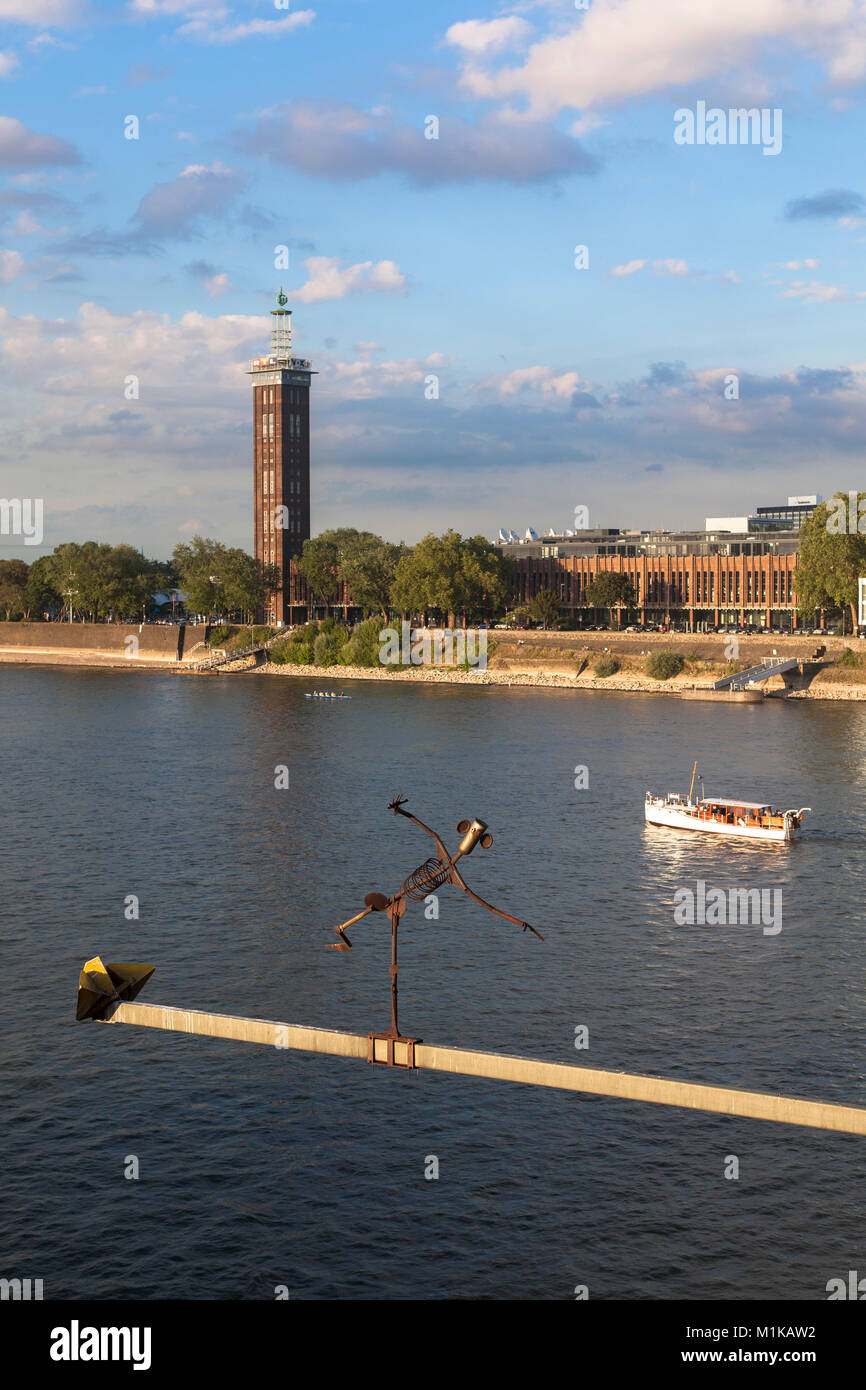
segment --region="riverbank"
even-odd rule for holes
[[[26,651],[0,651],[0,666],[93,669],[133,672],[170,672],[186,676],[211,679],[229,675],[250,675],[331,683],[353,681],[475,686],[480,687],[543,688],[582,691],[603,691],[679,697],[692,689],[711,690],[712,680],[696,681],[691,672],[663,681],[654,680],[641,671],[621,671],[605,678],[595,676],[590,666],[579,673],[544,668],[541,664],[503,669],[470,670],[442,667],[413,667],[393,669],[344,666],[323,667],[267,664],[256,666],[251,657],[212,670],[196,671],[192,662],[180,662],[162,657],[122,657],[112,653],[35,649]],[[819,672],[805,688],[786,692],[781,677],[763,683],[767,695],[799,700],[866,701],[866,672],[849,671],[830,665]]]
[[[201,676],[248,674],[331,683],[335,681],[380,681],[583,690],[679,696],[692,689],[707,690],[730,669],[731,637],[712,634],[659,634],[528,632],[489,633],[488,664],[485,670],[410,666],[395,668],[321,667],[265,663],[257,666],[252,656],[205,672],[192,669],[208,649],[206,627],[84,625],[0,623],[0,664],[124,670],[159,670]],[[740,668],[776,658],[796,658],[801,664],[786,698],[860,701],[866,698],[866,653],[858,655],[863,644],[855,639],[769,636],[738,638],[738,660]],[[666,682],[650,678],[644,669],[648,653],[660,649],[678,652],[685,660],[684,671]],[[762,683],[766,695],[786,694],[781,676]],[[618,667],[606,678],[595,673],[600,658]],[[843,658],[843,652],[853,641],[855,655]]]
[[[681,697],[686,690],[712,688],[712,682],[697,683],[690,675],[682,675],[666,681],[658,681],[638,672],[621,673],[605,678],[596,677],[590,669],[579,675],[539,670],[503,670],[465,671],[452,668],[408,668],[393,670],[352,667],[318,668],[268,664],[249,670],[249,674],[270,677],[313,680],[317,682],[368,681],[430,685],[456,684],[481,687],[524,687],[587,691],[607,691]],[[866,701],[866,683],[848,683],[844,680],[834,680],[831,668],[817,676],[806,689],[787,692],[787,699],[835,700]],[[783,682],[778,677],[775,682],[765,682],[768,695],[783,695]]]

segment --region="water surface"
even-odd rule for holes
[[[193,679],[167,674],[0,668],[4,864],[0,1086],[4,1116],[0,1224],[4,1277],[44,1278],[46,1298],[268,1298],[284,1283],[294,1298],[569,1298],[584,1283],[593,1298],[824,1298],[826,1281],[863,1264],[862,1138],[434,1074],[392,1074],[348,1061],[73,1020],[78,971],[89,956],[157,963],[142,1000],[365,1032],[388,1024],[388,932],[382,917],[359,924],[350,955],[326,951],[333,924],[359,910],[368,890],[392,891],[433,845],[385,806],[398,791],[453,844],[457,819],[477,814],[489,822],[495,845],[466,861],[465,878],[479,893],[543,930],[544,943],[485,913],[450,886],[440,890],[438,922],[412,906],[401,925],[401,1027],[430,1041],[866,1105],[863,871],[866,707],[791,701],[713,709],[703,703],[609,693],[347,683],[352,702],[305,701],[308,681],[251,676]],[[787,847],[730,843],[644,827],[643,793],[685,788],[696,756],[710,792],[815,808],[801,841]],[[714,886],[782,888],[783,931],[772,937],[753,924],[680,927],[674,922],[674,892],[701,879]],[[274,768],[289,767],[290,790],[275,790]],[[590,1050],[574,1050],[577,1025],[589,1027]],[[740,1180],[724,1180],[727,1155],[739,1157]],[[123,1178],[126,1156],[138,1156],[140,1180]],[[589,767],[589,789],[574,789],[576,766]],[[128,895],[139,897],[140,920],[123,916]],[[439,1159],[439,1180],[423,1177],[429,1155]]]

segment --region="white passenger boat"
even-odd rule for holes
[[[770,803],[749,801],[737,798],[703,797],[696,801],[692,799],[696,765],[689,794],[670,793],[662,797],[647,791],[645,801],[645,821],[653,825],[768,841],[789,841],[801,827],[803,815],[812,808],[806,807],[781,811],[772,807]]]

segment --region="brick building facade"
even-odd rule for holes
[[[677,622],[697,630],[726,624],[795,630],[813,615],[799,615],[796,605],[796,572],[798,560],[797,532],[776,532],[771,535],[649,532],[635,533],[600,531],[528,541],[504,542],[502,547],[517,563],[516,602],[524,605],[541,590],[550,589],[559,594],[563,615],[588,622],[608,614],[589,605],[586,594],[589,583],[601,570],[624,574],[631,580],[636,598],[636,612],[641,622]]]

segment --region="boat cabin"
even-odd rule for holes
[[[777,824],[784,825],[784,817],[778,812],[774,815],[770,804],[723,798],[705,798],[697,803],[697,816],[703,820],[712,820],[732,825],[751,826],[769,828]]]

